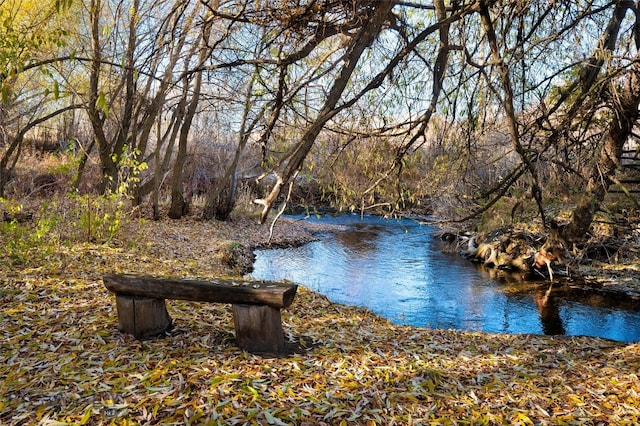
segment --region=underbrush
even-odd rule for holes
[[[14,265],[27,265],[44,262],[62,246],[70,246],[77,243],[108,244],[122,236],[127,223],[136,218],[135,210],[130,209],[128,202],[117,195],[107,196],[83,195],[60,195],[46,199],[29,200],[26,206],[14,201],[0,199],[0,216],[4,217],[0,225],[0,240],[5,248],[4,257]]]

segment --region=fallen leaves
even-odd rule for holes
[[[234,346],[231,307],[215,304],[167,301],[176,328],[167,337],[141,342],[118,332],[114,298],[100,282],[106,272],[128,272],[207,277],[227,273],[209,252],[198,250],[230,237],[195,221],[181,243],[174,237],[172,251],[161,248],[168,231],[150,235],[151,242],[131,249],[86,245],[63,247],[47,263],[16,270],[1,265],[0,287],[0,424],[232,424],[313,425],[368,424],[402,425],[421,424],[632,424],[640,422],[640,344],[625,344],[595,338],[504,335],[424,329],[393,325],[365,310],[332,303],[325,298],[302,287],[291,308],[283,311],[283,327],[289,337],[308,349],[306,354],[282,358],[264,358],[246,353]]]

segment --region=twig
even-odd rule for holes
[[[270,226],[269,236],[266,244],[270,244],[273,234],[273,230],[276,222],[282,214],[283,214],[290,199],[290,196],[298,174],[297,170],[293,175],[289,183],[289,187],[287,193],[287,195],[283,203],[281,208],[274,218]]]

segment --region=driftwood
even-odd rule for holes
[[[481,263],[486,267],[522,273],[536,279],[543,278],[553,281],[554,275],[567,275],[566,270],[552,268],[562,265],[566,256],[566,251],[561,240],[557,237],[557,233],[550,230],[549,235],[543,244],[544,237],[526,232],[506,229],[498,229],[485,236],[481,235],[478,242],[475,236],[466,240],[467,247],[461,251],[462,255],[474,262]]]
[[[295,297],[298,285],[266,281],[252,281],[225,279],[212,280],[165,278],[125,274],[112,274],[102,277],[105,287],[116,294],[116,301],[120,330],[141,339],[152,337],[165,333],[172,325],[172,321],[166,309],[164,299],[174,299],[203,302],[228,303],[233,305],[234,324],[238,346],[251,353],[285,354],[288,350],[282,329],[280,309],[291,305]]]

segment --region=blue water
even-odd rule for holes
[[[523,333],[581,335],[597,336],[622,341],[640,341],[640,312],[614,305],[604,306],[591,305],[581,297],[573,297],[570,292],[555,292],[543,309],[538,303],[549,285],[543,282],[523,282],[492,278],[488,271],[480,269],[458,255],[444,252],[440,241],[432,236],[434,228],[409,220],[389,220],[378,217],[350,215],[343,215],[338,217],[308,218],[347,226],[347,230],[325,234],[320,240],[295,248],[265,249],[257,250],[252,278],[278,280],[285,279],[298,283],[324,295],[334,302],[365,307],[398,324],[407,324],[423,327],[516,334]]]

